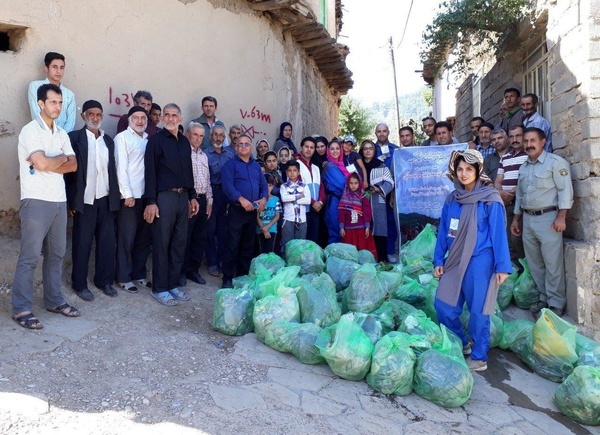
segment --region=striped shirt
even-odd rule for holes
[[[197,195],[206,194],[207,204],[212,205],[213,201],[212,190],[210,182],[210,175],[207,155],[202,150],[200,146],[197,150],[191,147],[191,154],[192,166],[194,181],[194,186]]]
[[[528,155],[522,147],[519,152],[515,154],[513,150],[501,158],[498,168],[497,175],[503,175],[502,186],[502,190],[511,190],[517,186],[518,180],[519,169],[523,163],[528,159]]]

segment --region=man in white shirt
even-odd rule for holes
[[[111,285],[115,277],[115,213],[119,210],[120,196],[115,163],[113,140],[100,129],[103,116],[102,106],[97,100],[87,100],[82,107],[82,117],[86,125],[80,130],[68,134],[77,159],[78,167],[76,172],[65,178],[67,193],[67,200],[70,213],[74,216],[72,236],[72,286],[76,294],[84,300],[91,301],[95,298],[87,283],[89,259],[94,238],[96,242],[94,284],[108,296],[113,297],[117,296],[117,290]]]
[[[146,263],[151,250],[151,226],[143,219],[144,205],[142,197],[144,193],[145,184],[144,171],[144,156],[149,134],[145,132],[149,118],[145,109],[140,106],[133,106],[128,113],[128,128],[114,138],[116,167],[121,201],[118,219],[116,268],[116,280],[120,288],[131,293],[138,293],[138,287],[151,288],[151,284],[146,278]]]
[[[546,140],[545,151],[549,152],[553,152],[552,143],[552,131],[550,122],[539,114],[537,111],[539,106],[539,101],[538,96],[532,93],[527,93],[521,99],[521,107],[523,115],[523,120],[522,122],[523,128],[535,127],[541,129],[546,134]]]
[[[44,80],[31,81],[28,90],[28,99],[32,120],[36,120],[37,116],[40,112],[40,108],[38,104],[37,91],[40,86],[46,84],[53,84],[60,87],[62,94],[62,109],[59,116],[54,122],[68,133],[74,129],[76,120],[76,111],[77,107],[75,99],[74,93],[63,85],[61,81],[64,75],[65,65],[65,57],[61,54],[53,52],[48,52],[45,56],[44,61],[45,65],[44,69],[48,78]]]
[[[61,292],[63,259],[66,249],[66,231],[67,217],[65,188],[63,174],[75,171],[77,167],[76,159],[66,132],[55,123],[62,110],[61,88],[53,84],[44,84],[37,89],[37,99],[40,112],[37,117],[23,128],[19,136],[18,153],[20,172],[21,202],[19,212],[21,223],[21,243],[12,290],[12,298],[13,320],[28,329],[41,329],[43,326],[32,312],[33,288],[34,274],[41,251],[44,255],[43,266],[43,281],[44,305],[48,311],[70,317],[77,317],[80,312],[66,303]]]

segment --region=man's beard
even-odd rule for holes
[[[223,144],[222,143],[220,144],[214,143],[214,141],[212,145],[216,148],[222,148]]]
[[[535,113],[536,111],[535,109],[532,109],[528,110],[522,110],[524,118],[525,117],[529,117]]]

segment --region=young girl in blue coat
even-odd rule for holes
[[[467,362],[471,370],[480,371],[487,369],[487,354],[490,342],[490,316],[494,311],[498,287],[512,271],[506,233],[506,218],[503,202],[497,191],[490,186],[491,182],[483,171],[483,157],[477,150],[453,151],[448,167],[450,179],[454,182],[455,190],[448,195],[442,210],[434,256],[435,276],[440,278],[435,303],[438,320],[462,338],[464,355],[471,355]],[[472,347],[468,341],[459,318],[466,301],[470,315],[468,331],[473,343]]]

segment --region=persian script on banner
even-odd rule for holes
[[[407,224],[412,227],[411,222],[420,217],[426,221],[440,219],[442,207],[447,196],[455,187],[446,175],[448,162],[452,151],[457,150],[463,150],[468,148],[468,144],[457,144],[455,145],[416,147],[404,147],[395,151],[393,156],[397,211],[400,219],[400,225]]]

